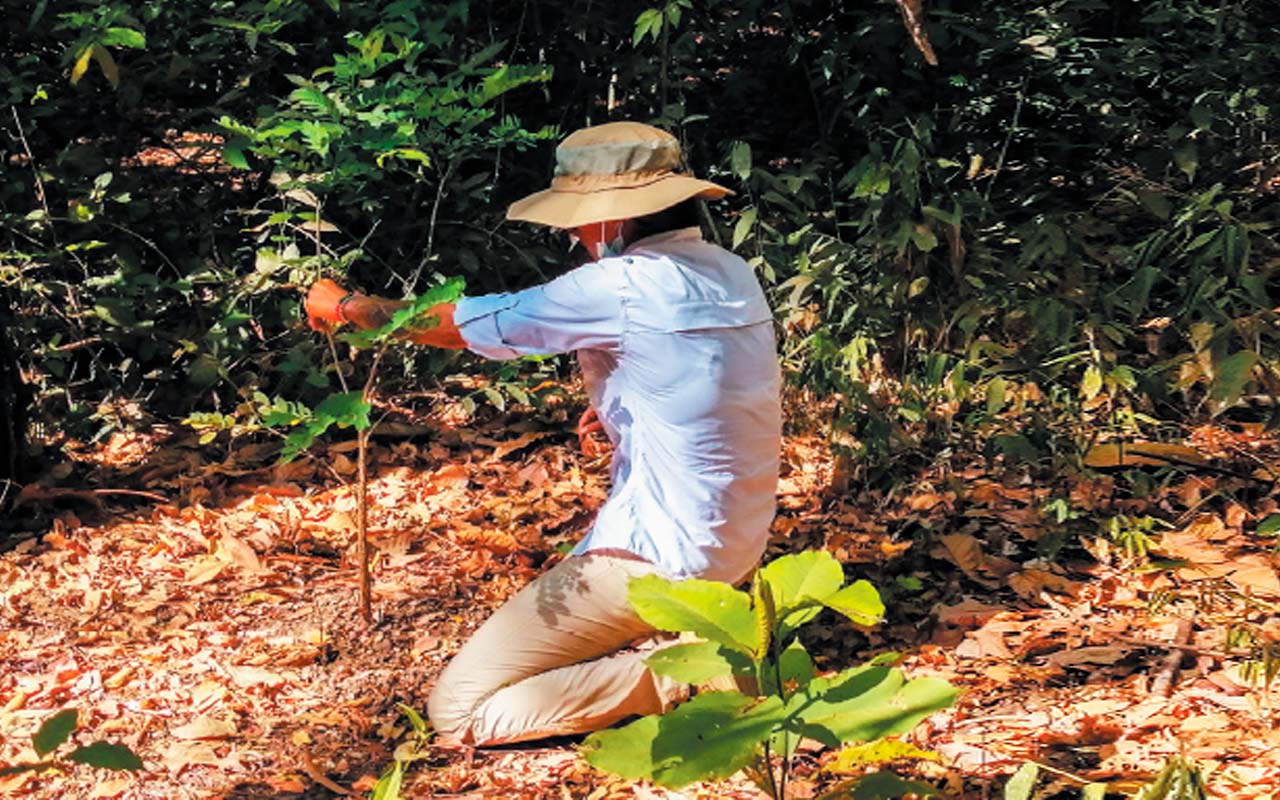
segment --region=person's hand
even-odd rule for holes
[[[603,423],[599,419],[596,410],[589,406],[579,419],[576,431],[580,441],[580,447],[584,455],[593,458],[604,454],[608,449],[609,445],[601,440],[604,435]]]
[[[341,314],[341,302],[351,293],[331,279],[322,279],[312,285],[305,299],[305,308],[308,324],[314,331],[329,332],[346,321]]]

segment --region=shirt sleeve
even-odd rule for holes
[[[620,267],[605,260],[580,267],[550,282],[518,292],[465,297],[455,305],[454,321],[469,349],[490,359],[509,359],[527,355],[547,355],[586,349],[614,349],[620,345],[624,321]]]

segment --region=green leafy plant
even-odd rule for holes
[[[693,634],[702,641],[678,644],[657,651],[646,661],[653,672],[695,685],[732,677],[751,691],[702,691],[667,714],[648,716],[620,728],[595,733],[584,742],[583,755],[595,767],[631,779],[643,778],[673,788],[696,781],[723,778],[746,767],[758,785],[776,799],[785,796],[791,758],[802,737],[835,747],[847,742],[864,742],[909,730],[931,712],[951,705],[957,693],[947,682],[931,678],[908,680],[901,671],[888,666],[897,656],[888,655],[831,676],[820,676],[796,633],[828,608],[863,626],[879,622],[885,609],[875,589],[864,579],[845,586],[841,565],[825,550],[780,557],[756,572],[749,593],[723,583],[700,580],[671,581],[655,575],[634,579],[629,586],[630,603],[644,620],[660,630]]]
[[[1133,796],[1135,800],[1206,800],[1207,796],[1204,780],[1199,769],[1194,763],[1182,756],[1170,756],[1160,774],[1151,782],[1143,787]]]
[[[386,768],[370,792],[369,800],[402,800],[401,790],[406,772],[412,763],[426,756],[425,746],[430,736],[430,726],[420,713],[408,705],[402,703],[397,706],[409,721],[411,726],[408,738],[398,745],[393,755],[393,763]]]
[[[78,746],[59,757],[53,757],[58,749],[67,742],[78,727],[78,711],[74,709],[65,709],[56,713],[44,721],[32,738],[32,745],[40,761],[0,767],[0,776],[49,769],[62,765],[66,762],[111,770],[134,771],[144,769],[143,764],[137,755],[125,745],[101,740]]]
[[[293,418],[294,429],[286,438],[281,459],[289,460],[312,446],[316,439],[334,426],[355,429],[358,446],[357,468],[359,596],[360,611],[366,622],[372,619],[368,534],[367,457],[369,439],[375,423],[371,415],[380,366],[391,345],[407,334],[439,325],[439,320],[426,312],[434,306],[455,301],[461,296],[465,281],[455,277],[418,296],[393,313],[389,321],[376,329],[343,333],[338,336],[353,348],[371,350],[373,355],[363,388],[356,390],[350,388],[339,364],[335,364],[344,391],[328,395],[306,419]]]

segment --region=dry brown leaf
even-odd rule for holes
[[[1075,597],[1082,588],[1082,584],[1046,570],[1034,569],[1029,569],[1008,578],[1009,586],[1021,597],[1029,601],[1038,600],[1044,591]]]
[[[494,460],[501,460],[512,453],[525,447],[549,435],[549,431],[532,431],[524,434],[513,440],[499,444],[494,450],[491,458]]]
[[[1165,466],[1172,464],[1203,465],[1208,460],[1195,449],[1185,445],[1154,442],[1144,442],[1122,443],[1109,442],[1092,446],[1085,456],[1084,461],[1086,466],[1097,468],[1132,466]]]
[[[1017,567],[1005,559],[991,557],[983,551],[981,542],[972,535],[961,533],[942,535],[938,540],[942,547],[942,556],[950,559],[971,579],[984,585],[993,587],[998,585],[991,577],[1007,574]]]
[[[967,598],[957,605],[940,605],[935,607],[934,612],[940,624],[966,628],[976,628],[981,626],[997,614],[1007,610],[1005,606],[989,605],[971,598]]]
[[[105,780],[98,782],[93,790],[88,796],[90,800],[110,800],[117,797],[127,790],[130,786],[132,781],[128,778],[115,778]]]
[[[238,666],[233,665],[224,667],[235,683],[241,687],[248,688],[261,685],[271,687],[280,686],[287,682],[287,678],[280,674],[263,668],[251,666]]]
[[[964,641],[956,647],[955,653],[958,658],[972,659],[983,658],[990,658],[1007,659],[1013,657],[1005,644],[1003,632],[990,628],[985,627],[968,633]]]
[[[171,729],[170,733],[177,738],[187,740],[220,739],[236,735],[236,729],[234,725],[226,721],[206,716],[200,716],[188,723]]]
[[[195,586],[204,584],[216,579],[228,565],[228,562],[216,556],[206,556],[193,563],[184,576],[184,580],[188,585]]]
[[[234,563],[251,575],[258,575],[268,571],[262,565],[255,550],[248,544],[224,530],[221,539],[221,543],[225,552]]]
[[[1253,595],[1280,596],[1280,581],[1274,568],[1262,556],[1245,556],[1233,559],[1232,564],[1235,568],[1227,574],[1227,580],[1242,591]]]
[[[1112,665],[1122,660],[1135,648],[1131,646],[1088,646],[1056,652],[1048,656],[1047,663],[1059,667],[1074,666],[1083,664],[1104,665]]]
[[[221,761],[212,745],[202,741],[180,741],[173,741],[165,750],[161,756],[161,760],[172,775],[178,775],[186,766],[197,765],[218,765]]]

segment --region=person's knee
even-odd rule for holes
[[[428,696],[427,707],[428,718],[437,737],[446,741],[455,742],[465,742],[465,734],[474,709],[462,698],[454,681],[450,680],[450,670],[446,669],[441,675]]]

